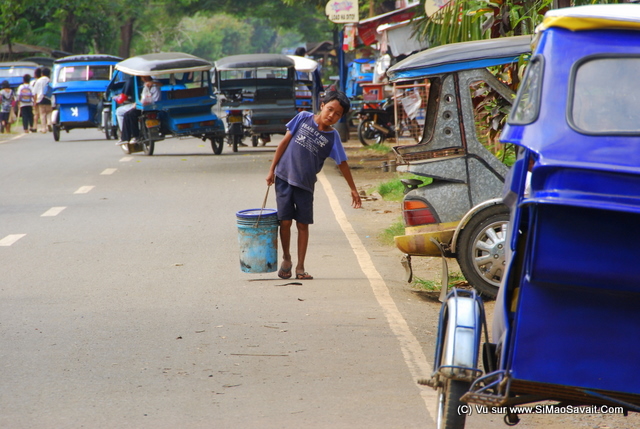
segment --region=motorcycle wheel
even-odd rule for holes
[[[113,134],[113,128],[111,124],[111,119],[109,118],[108,117],[107,121],[104,126],[104,130],[105,136],[107,140],[110,140],[115,137]]]
[[[237,135],[233,135],[235,136],[232,136],[232,148],[233,152],[237,152],[239,144],[241,143],[242,137]]]
[[[155,144],[155,142],[151,140],[150,140],[143,142],[143,150],[146,156],[152,156],[154,152]]]
[[[58,142],[60,138],[60,125],[58,124],[53,124],[52,126],[52,130],[54,141]]]
[[[211,138],[211,144],[213,151],[215,155],[220,155],[222,152],[224,144],[224,138]]]
[[[155,143],[152,139],[150,130],[147,127],[144,120],[142,120],[140,126],[140,131],[142,142],[141,141],[143,152],[148,156],[152,156],[154,152],[155,147]]]
[[[374,144],[380,144],[384,141],[384,137],[383,133],[378,130],[373,126],[374,122],[369,119],[360,122],[358,126],[358,136],[360,141],[362,145],[366,146]]]

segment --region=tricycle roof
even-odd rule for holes
[[[37,63],[28,61],[18,61],[16,62],[0,62],[0,68],[21,67],[34,67],[36,68],[40,66]]]
[[[123,59],[120,57],[110,55],[98,54],[89,54],[85,55],[74,55],[61,58],[54,61],[54,64],[69,63],[90,63],[95,62],[114,63],[121,62]]]
[[[621,29],[640,30],[640,16],[638,13],[638,6],[633,4],[616,4],[614,5],[592,5],[551,10],[546,13],[543,21],[537,30],[542,31],[552,27],[559,27],[574,31],[604,29]]]
[[[541,164],[579,167],[637,174],[640,163],[637,147],[640,143],[640,112],[637,107],[640,91],[637,82],[637,71],[640,66],[640,6],[616,4],[612,5],[596,5],[554,10],[547,13],[539,30],[537,45],[506,125],[501,136],[501,141],[526,147],[538,154]]]
[[[129,58],[117,64],[115,68],[120,71],[127,74],[137,76],[156,76],[168,74],[184,72],[204,71],[211,70],[212,64],[208,61],[203,59],[189,54],[177,52],[159,53],[147,54]]]
[[[305,72],[309,73],[315,71],[318,66],[318,62],[309,58],[298,56],[292,55],[288,55],[288,57],[294,60],[295,65],[295,69],[300,72]]]
[[[221,70],[229,70],[241,68],[281,67],[295,67],[295,61],[287,56],[279,54],[246,54],[242,55],[236,55],[225,57],[216,61],[215,64],[216,69]]]
[[[386,73],[392,81],[422,78],[433,75],[471,69],[480,68],[516,62],[520,55],[531,52],[531,36],[526,35],[448,44],[428,49],[411,56],[391,67]]]

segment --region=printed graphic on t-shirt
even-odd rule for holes
[[[296,134],[295,142],[301,146],[305,148],[315,155],[318,153],[319,149],[324,147],[325,145],[329,143],[329,140],[318,131],[308,124],[302,122]]]

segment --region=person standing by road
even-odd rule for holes
[[[9,81],[5,80],[0,85],[0,128],[1,132],[10,133],[11,124],[10,119],[13,108],[13,104],[15,100],[14,94],[10,87]]]
[[[34,74],[33,78],[30,82],[31,88],[34,95],[33,108],[32,106],[33,116],[33,125],[30,129],[31,132],[37,132],[37,129],[39,121],[39,115],[38,110],[37,103],[35,99],[35,86],[37,82],[42,76],[42,68],[39,67],[34,70]]]
[[[353,179],[339,134],[333,127],[349,111],[350,103],[347,97],[341,92],[334,91],[327,93],[322,102],[320,112],[316,115],[305,111],[301,112],[287,124],[288,131],[276,150],[266,181],[268,186],[275,184],[278,218],[280,222],[280,237],[283,250],[283,260],[278,275],[281,279],[291,278],[293,265],[290,250],[292,220],[296,220],[297,234],[297,263],[295,268],[296,280],[312,280],[314,278],[305,271],[305,260],[309,237],[309,225],[313,223],[313,201],[314,185],[327,157],[333,158],[351,190],[352,204],[354,208],[361,208],[361,200]]]
[[[42,75],[36,82],[34,86],[34,93],[36,101],[38,113],[41,123],[41,132],[46,133],[51,125],[52,101],[47,91],[50,81],[50,69],[46,67],[42,67]]]
[[[33,113],[34,97],[32,87],[30,83],[32,77],[28,74],[23,75],[23,82],[17,89],[17,96],[18,106],[20,110],[20,116],[22,119],[24,133],[28,133],[29,131],[34,129],[34,120]]]
[[[135,99],[132,108],[124,113],[123,117],[121,135],[121,141],[117,142],[116,145],[121,145],[129,143],[134,144],[136,143],[140,135],[138,120],[141,114],[141,111],[135,108]],[[143,106],[155,103],[160,100],[161,94],[161,83],[148,76],[142,76],[143,88],[140,97],[140,102]]]

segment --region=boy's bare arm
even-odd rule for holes
[[[351,190],[352,202],[352,207],[356,208],[361,208],[362,205],[360,196],[357,189],[351,173],[350,168],[347,162],[348,161],[344,161],[338,165],[338,166],[342,174]]]
[[[277,147],[268,175],[266,179],[268,187],[274,183],[275,179],[275,170],[278,163],[287,148],[292,136],[290,132],[291,131],[287,131],[284,137]]]

